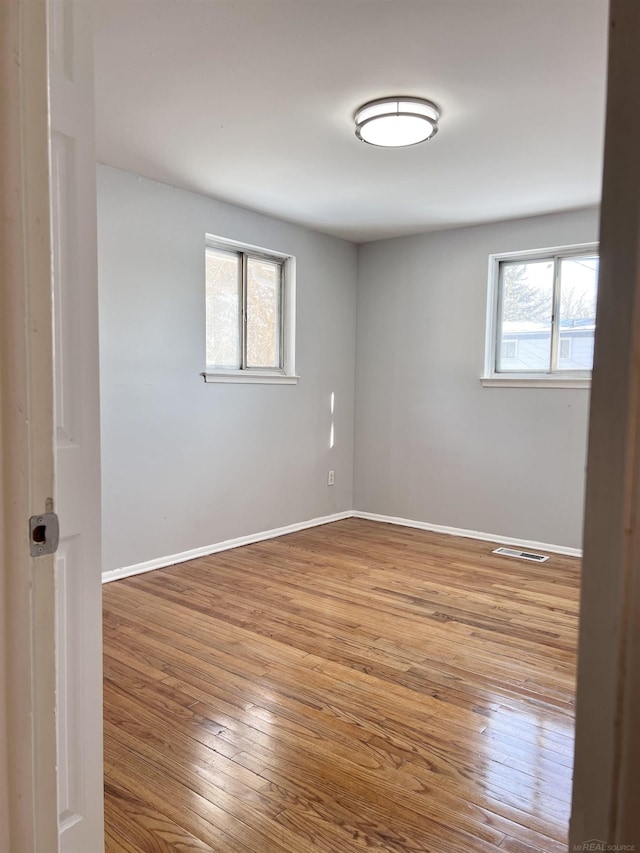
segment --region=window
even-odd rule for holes
[[[296,382],[293,364],[293,276],[294,258],[216,238],[207,237],[205,252],[206,284],[206,369],[203,375],[207,382],[243,381],[281,383]]]
[[[596,244],[585,245],[504,255],[491,255],[484,385],[554,385],[558,387],[588,386],[593,362],[599,258]]]

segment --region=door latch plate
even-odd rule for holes
[[[59,522],[57,514],[53,512],[32,516],[29,520],[30,548],[30,553],[32,557],[42,556],[55,553],[58,547],[59,539]]]

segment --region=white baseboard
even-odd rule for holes
[[[520,539],[407,519],[354,510],[348,510],[343,512],[316,518],[282,527],[205,546],[180,553],[109,571],[102,573],[102,582],[104,583],[174,565],[223,551],[266,540],[313,527],[353,517],[414,528],[455,536],[491,542],[500,545],[513,546],[530,550],[538,550],[570,556],[581,557],[583,550],[530,540]]]
[[[492,542],[501,545],[514,546],[529,550],[538,550],[570,556],[582,557],[582,549],[573,548],[535,541],[508,537],[476,531],[445,526],[407,519],[354,510],[351,515],[358,518],[410,527],[460,537]]]
[[[102,583],[104,583],[170,566],[223,551],[266,540],[309,528],[352,517],[353,513],[351,510],[316,518],[282,527],[220,542],[216,544],[193,549],[173,555],[161,557],[141,563],[109,571],[103,572],[102,577]]]

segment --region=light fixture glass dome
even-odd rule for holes
[[[367,102],[355,112],[356,135],[359,139],[373,145],[385,147],[405,147],[423,142],[434,136],[438,129],[439,112],[436,106],[428,100],[418,98],[394,96]]]

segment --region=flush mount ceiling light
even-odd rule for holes
[[[367,102],[355,112],[356,135],[360,140],[373,145],[384,147],[402,147],[414,145],[428,140],[437,133],[440,114],[436,106],[430,101],[419,98],[394,96]]]

